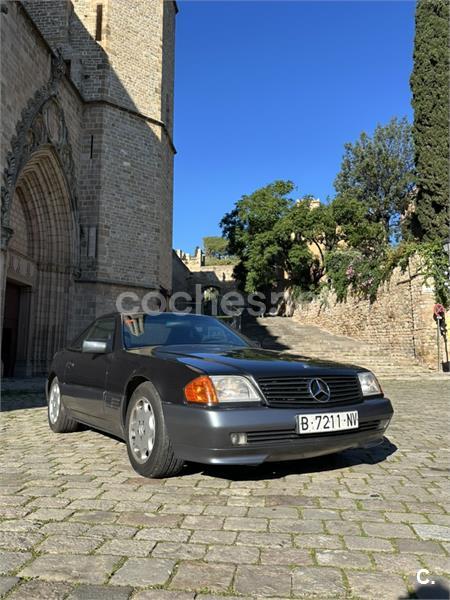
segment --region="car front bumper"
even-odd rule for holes
[[[389,399],[377,397],[355,404],[322,407],[290,409],[259,406],[244,408],[210,408],[164,403],[163,408],[169,434],[176,455],[186,460],[205,464],[240,465],[257,465],[267,461],[291,460],[319,456],[353,448],[375,445],[383,440],[384,433],[393,414],[393,409]],[[296,415],[359,410],[359,429],[321,434],[298,435],[295,430],[296,424]],[[243,445],[233,445],[230,437],[232,433],[246,433],[248,442]]]

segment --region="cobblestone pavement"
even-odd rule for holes
[[[435,588],[428,586],[429,598],[439,597],[439,588],[449,585],[450,519],[448,512],[447,446],[450,391],[449,381],[415,381],[387,381],[384,385],[397,410],[384,445],[370,451],[356,450],[320,459],[250,468],[217,469],[188,466],[182,476],[160,481],[141,479],[129,466],[124,444],[105,435],[88,430],[66,435],[54,435],[48,428],[41,396],[12,393],[3,399],[1,447],[0,556],[0,593],[13,600],[97,600],[177,600],[226,598],[333,598],[390,599],[422,597],[415,578],[418,568],[428,569]]]

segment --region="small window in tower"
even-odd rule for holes
[[[96,9],[96,23],[95,40],[97,41],[101,41],[102,39],[102,23],[103,9],[103,5],[101,4],[97,4]]]

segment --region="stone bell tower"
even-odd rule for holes
[[[2,65],[2,83],[8,94],[20,89],[19,97],[7,100],[7,111],[2,111],[3,147],[2,157],[8,157],[2,166],[6,202],[2,208],[2,249],[5,268],[1,283],[3,296],[8,282],[9,298],[10,340],[21,333],[20,351],[28,374],[42,371],[53,353],[94,317],[115,309],[117,296],[125,290],[142,296],[150,290],[171,291],[173,162],[173,126],[174,48],[176,4],[170,0],[30,0],[7,4],[2,13],[2,40],[7,58]],[[46,243],[44,228],[50,229],[56,219],[55,202],[60,202],[65,218],[59,220],[53,253],[41,250]],[[17,261],[28,259],[27,272],[36,274],[29,281],[7,272],[13,251],[17,247]],[[40,175],[43,155],[52,166],[57,190],[52,189],[52,177]],[[32,140],[39,119],[45,127],[38,145],[27,145],[26,139]],[[59,125],[59,136],[50,136],[49,106]],[[53,298],[59,293],[62,298],[47,305],[42,301],[34,311],[38,294]],[[20,308],[26,286],[28,295],[26,315]],[[36,187],[38,182],[49,187],[41,193]],[[64,283],[55,276],[54,272],[64,272]],[[44,202],[50,203],[49,208],[39,205]],[[28,154],[19,156],[25,147]]]

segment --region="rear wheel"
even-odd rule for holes
[[[133,467],[139,474],[151,478],[161,478],[175,475],[181,470],[184,461],[175,457],[166,426],[161,403],[159,396],[154,387],[151,383],[147,382],[138,386],[131,397],[127,411],[126,424],[128,456]]]
[[[61,396],[61,392],[58,380],[56,376],[51,383],[48,398],[48,420],[50,428],[57,433],[67,433],[75,431],[78,427],[78,423],[68,415]]]

